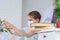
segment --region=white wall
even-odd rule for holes
[[[21,24],[21,19],[22,7],[22,0],[0,0],[0,17],[3,17],[11,23],[19,28],[20,28]]]
[[[45,9],[49,7],[53,1],[54,0],[22,0],[22,26],[25,27],[27,26],[27,15],[30,11],[34,10],[38,10],[43,16],[42,12],[46,10]]]

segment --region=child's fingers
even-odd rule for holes
[[[11,28],[10,23],[5,20],[4,23],[7,28]]]

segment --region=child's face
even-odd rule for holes
[[[33,21],[34,23],[38,23],[38,20],[33,18],[32,16],[28,16],[28,21]]]

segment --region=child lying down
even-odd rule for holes
[[[0,40],[21,40],[21,37],[17,36],[18,35],[13,35],[9,33],[5,32],[0,32]]]

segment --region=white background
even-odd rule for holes
[[[4,18],[14,25],[18,28],[22,27],[21,26],[21,19],[22,7],[22,0],[0,0],[0,17],[3,17]]]
[[[27,14],[32,11],[36,10],[40,12],[41,14],[42,15],[46,15],[44,14],[42,13],[48,8],[49,8],[53,1],[54,0],[22,0],[22,27],[27,27],[27,20],[28,22],[27,18]],[[46,13],[47,16],[48,13]],[[44,17],[45,17],[46,16],[44,16]]]

